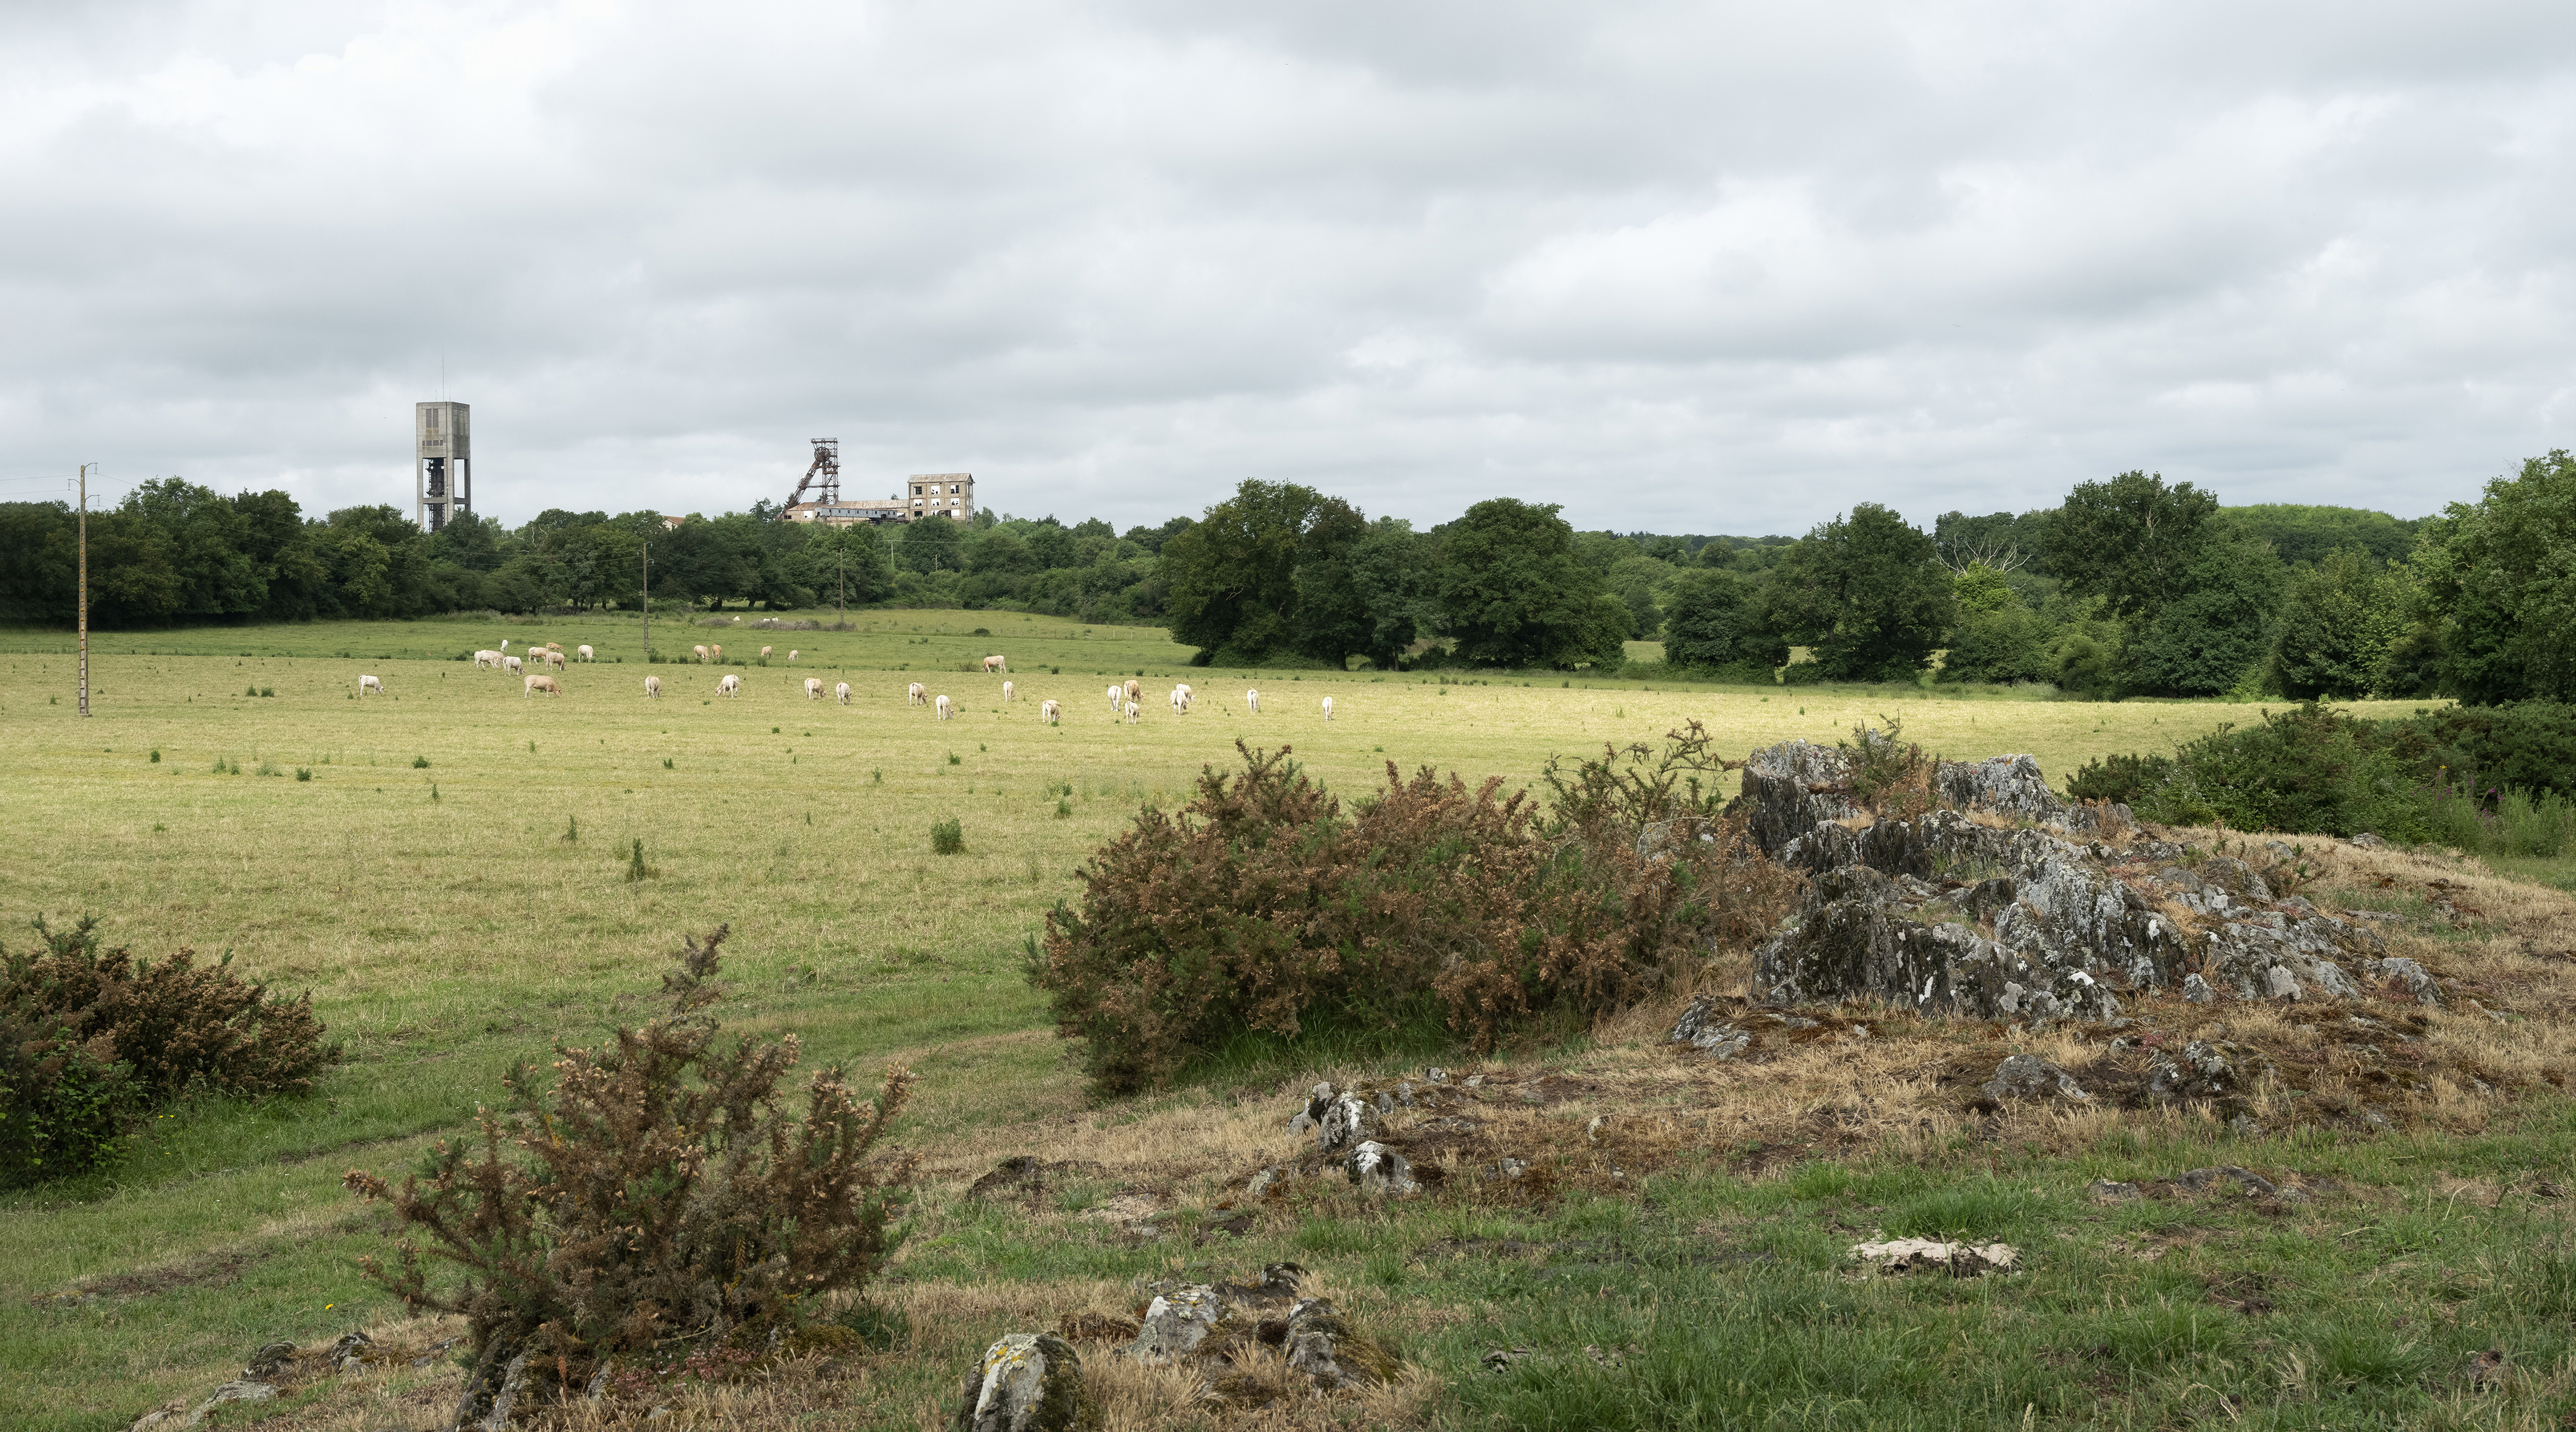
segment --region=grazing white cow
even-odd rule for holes
[[[560,684],[551,676],[542,674],[532,674],[524,678],[523,699],[531,697],[541,690],[552,696],[562,695]]]
[[[729,673],[720,678],[718,694],[729,698],[738,695],[740,687],[740,676]]]
[[[797,660],[799,653],[797,649],[790,649],[787,660],[791,665]]]
[[[936,720],[945,721],[952,719],[953,714],[953,707],[949,697],[943,694],[935,697],[934,701]]]
[[[1005,656],[996,654],[988,656],[982,659],[983,670],[985,674],[995,674],[1004,672],[1006,668]]]
[[[576,648],[578,659],[584,662],[595,662],[595,650],[589,644],[582,644]]]
[[[1329,722],[1333,719],[1334,708],[1333,699],[1329,697],[1324,697],[1321,702],[1321,710],[1323,719]]]
[[[508,647],[512,644],[511,639],[504,639],[500,644],[501,651],[506,654]]]
[[[379,696],[385,693],[377,675],[362,674],[359,679],[359,692],[361,696],[372,689]]]
[[[850,686],[846,681],[835,684],[835,694],[838,704],[845,706],[850,705]]]
[[[1134,679],[1130,679],[1124,683],[1124,701],[1129,704],[1134,704],[1141,701],[1142,692],[1141,681]]]
[[[476,668],[499,668],[502,659],[500,652],[491,650],[479,650],[473,654],[473,663]]]
[[[926,704],[927,700],[926,689],[922,683],[914,682],[908,686],[908,705],[919,706]]]
[[[544,660],[549,667],[560,670],[566,668],[566,658],[564,653],[550,646],[543,653]]]
[[[1015,697],[1015,684],[1009,680],[1005,680],[1002,689],[1002,698],[1007,704],[1013,701]]]
[[[1245,694],[1247,707],[1250,714],[1258,714],[1259,708],[1259,692],[1255,689],[1248,689]]]
[[[773,648],[765,644],[760,651],[760,658],[766,660],[771,656]]]
[[[1114,685],[1107,688],[1106,695],[1114,713],[1122,711],[1125,703],[1125,690],[1123,686]]]
[[[714,660],[720,663],[723,659],[723,649],[720,643],[711,645],[709,649]]]
[[[1141,724],[1141,707],[1137,703],[1130,701],[1124,706],[1124,716],[1127,723],[1132,724]]]
[[[1041,703],[1041,719],[1043,724],[1056,725],[1060,722],[1061,710],[1058,701],[1048,698]]]
[[[1185,688],[1176,686],[1169,695],[1167,699],[1176,716],[1185,714],[1187,707],[1187,697]]]
[[[693,646],[693,655],[699,662],[704,663],[709,660],[709,648],[701,644]]]
[[[807,678],[803,684],[810,701],[820,699],[822,694],[823,684],[818,678]]]
[[[502,657],[502,665],[503,669],[513,674],[520,674],[523,670],[523,658],[516,655],[510,655]]]
[[[644,678],[644,691],[647,699],[658,699],[661,694],[661,678],[657,675],[649,675]]]

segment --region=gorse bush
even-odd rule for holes
[[[97,916],[82,916],[69,931],[51,929],[40,916],[34,923],[42,948],[12,954],[0,951],[0,1004],[56,1022],[77,1043],[106,1039],[146,1096],[160,1100],[203,1091],[252,1096],[309,1094],[316,1074],[341,1057],[341,1046],[323,1043],[324,1028],[311,1012],[309,994],[290,1001],[271,998],[265,986],[245,983],[230,967],[229,952],[212,965],[201,965],[187,948],[157,962],[137,959],[125,948],[104,949]]]
[[[871,1160],[871,1152],[905,1102],[913,1076],[890,1067],[873,1100],[858,1097],[835,1066],[808,1079],[801,1118],[791,1115],[782,1088],[799,1059],[796,1039],[721,1041],[714,1006],[722,929],[687,943],[661,984],[668,1010],[598,1051],[557,1045],[550,1088],[533,1064],[510,1071],[504,1108],[479,1114],[480,1139],[441,1141],[400,1185],[355,1169],[343,1181],[364,1200],[389,1202],[398,1220],[429,1244],[401,1243],[390,1266],[366,1259],[366,1272],[408,1305],[465,1315],[479,1360],[469,1396],[486,1400],[511,1361],[524,1358],[529,1387],[574,1393],[621,1362],[666,1362],[685,1350],[764,1349],[771,1335],[794,1331],[816,1294],[860,1286],[881,1268],[897,1237],[888,1224],[909,1159]],[[458,1283],[433,1279],[433,1259],[464,1271]]]
[[[203,1092],[254,1096],[307,1094],[316,1073],[340,1056],[339,1046],[325,1044],[306,997],[292,1002],[271,999],[263,986],[245,984],[224,962],[200,967],[187,949],[159,962],[137,960],[126,949],[104,949],[97,916],[84,916],[69,930],[53,930],[39,917],[37,947],[0,954],[0,1187],[82,1175],[112,1163],[126,1148],[126,1136],[149,1105]]]
[[[1063,1033],[1084,1040],[1087,1069],[1106,1092],[1156,1085],[1248,1029],[1291,1039],[1313,1026],[1395,1029],[1432,1017],[1481,1050],[1518,1022],[1607,1011],[1659,989],[1716,938],[1739,938],[1782,914],[1795,880],[1751,851],[1737,823],[1722,818],[1708,738],[1695,724],[1656,752],[1640,745],[1546,772],[1546,810],[1491,777],[1474,787],[1426,768],[1407,779],[1389,762],[1384,786],[1346,811],[1289,758],[1244,747],[1239,772],[1203,768],[1195,798],[1177,815],[1148,808],[1082,870],[1083,904],[1049,911],[1043,943],[1031,942],[1029,969]]]
[[[113,1041],[101,1035],[81,1041],[61,1021],[13,1009],[0,1011],[0,1188],[12,1188],[90,1172],[116,1161],[141,1110],[141,1095],[127,1067],[116,1060]]]
[[[966,848],[960,820],[952,819],[935,823],[931,829],[931,842],[934,853],[942,855],[962,854]]]

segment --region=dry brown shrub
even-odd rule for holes
[[[506,1109],[480,1112],[480,1143],[442,1140],[401,1187],[354,1169],[344,1182],[364,1199],[389,1201],[400,1221],[427,1234],[432,1252],[404,1242],[390,1270],[368,1258],[361,1266],[407,1306],[463,1314],[480,1357],[478,1382],[521,1351],[556,1381],[577,1386],[606,1358],[646,1367],[759,1342],[753,1335],[792,1330],[816,1295],[861,1285],[888,1256],[887,1218],[908,1165],[871,1162],[871,1149],[905,1101],[911,1074],[891,1068],[874,1101],[859,1098],[833,1067],[811,1077],[801,1121],[784,1109],[781,1086],[798,1060],[796,1040],[741,1039],[722,1049],[712,1006],[724,928],[690,941],[662,985],[669,1011],[596,1052],[557,1045],[554,1087],[540,1088],[534,1065],[512,1070]],[[467,1271],[460,1285],[433,1284],[430,1256]]]
[[[1030,979],[1048,993],[1060,1033],[1083,1040],[1092,1078],[1109,1093],[1152,1086],[1245,1028],[1292,1036],[1317,1021],[1380,1029],[1435,1015],[1481,1052],[1516,1022],[1618,1009],[1665,987],[1714,944],[1740,943],[1784,914],[1797,881],[1753,850],[1739,822],[1722,817],[1710,739],[1695,722],[1656,750],[1638,744],[1570,767],[1551,762],[1545,812],[1492,777],[1475,786],[1425,768],[1407,779],[1389,762],[1385,784],[1348,814],[1288,758],[1241,745],[1241,771],[1202,770],[1196,798],[1175,817],[1149,808],[1083,870],[1084,902],[1049,912],[1043,948],[1031,948]]]

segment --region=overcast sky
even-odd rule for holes
[[[310,510],[410,499],[410,405],[441,394],[473,404],[479,506],[514,525],[543,508],[720,512],[788,493],[816,435],[841,438],[847,496],[887,495],[908,472],[971,471],[993,509],[1134,524],[1202,510],[1246,476],[1302,482],[1425,525],[1495,494],[1558,503],[1580,528],[1794,533],[1866,499],[1915,517],[2052,504],[2074,482],[2142,466],[2244,501],[2332,502],[2420,516],[2576,435],[2576,5],[2553,3],[1420,3],[1338,0],[876,4],[0,4],[0,497],[50,497],[78,461],[103,462],[109,490],[172,471],[223,489],[284,486]]]

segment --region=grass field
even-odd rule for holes
[[[463,1127],[506,1063],[597,1036],[633,1009],[683,932],[733,925],[731,1025],[799,1033],[815,1059],[914,1065],[923,1083],[902,1139],[925,1150],[991,1151],[1041,1128],[1086,1130],[1225,1097],[1203,1091],[1130,1108],[1094,1108],[1018,970],[1019,950],[1083,859],[1146,803],[1177,804],[1202,764],[1230,762],[1234,741],[1287,745],[1338,793],[1363,794],[1392,762],[1530,782],[1546,761],[1704,721],[1734,753],[1793,736],[1828,742],[1888,713],[1928,749],[1961,758],[2030,750],[2054,777],[2094,755],[2162,747],[2253,713],[2219,704],[2045,702],[1903,690],[1727,689],[1580,680],[1195,670],[1161,632],[978,612],[867,612],[847,631],[765,632],[654,620],[657,652],[718,638],[745,692],[718,698],[715,670],[645,663],[636,618],[324,625],[100,635],[91,645],[95,716],[79,720],[62,633],[0,631],[0,718],[13,734],[0,825],[12,849],[0,946],[20,948],[28,916],[105,915],[112,940],[151,954],[192,946],[313,1002],[351,1056],[309,1104],[184,1106],[109,1180],[0,1202],[0,1425],[119,1428],[145,1407],[219,1383],[262,1341],[313,1338],[388,1315],[351,1266],[384,1238],[338,1186],[345,1167],[399,1168],[428,1136]],[[1695,1348],[1735,1320],[1776,1316],[1868,1330],[1886,1350],[1973,1372],[1981,1339],[2020,1348],[2032,1334],[1982,1292],[1936,1308],[1905,1292],[1797,1290],[1823,1245],[1813,1211],[1933,1196],[1930,1184],[1747,1190],[1703,1177],[1655,1209],[1583,1199],[1525,1221],[1480,1215],[1439,1236],[1621,1242],[1627,1262],[1688,1282],[1570,1305],[1500,1298],[1492,1338],[1524,1337],[1512,1319],[1562,1321],[1586,1342]],[[1422,1280],[1509,1281],[1520,1273],[1408,1262],[1399,1244],[1424,1230],[1325,1208],[1317,1224],[1269,1236],[1373,1306],[1400,1307]],[[1016,1278],[1117,1280],[1167,1267],[1166,1254],[1109,1238],[1011,1254],[972,1214],[933,1212],[907,1258],[916,1278],[973,1278],[981,1248]],[[2465,1210],[2397,1203],[2346,1230],[2246,1231],[2343,1255],[2357,1235],[2423,1253],[2446,1236],[2508,1262],[2540,1235],[2515,1205]],[[2240,1331],[2204,1348],[2187,1318],[2121,1313],[2153,1352],[2159,1408],[2186,1408],[2218,1358],[2247,1378],[2278,1359]],[[454,659],[504,639],[595,645],[601,661],[567,671],[561,699],[523,700],[516,680]],[[2094,1376],[2080,1360],[2060,1377],[2041,1358],[1943,1425],[1979,1425]],[[828,1425],[913,1425],[961,1363],[939,1362]],[[2367,1404],[2437,1353],[2421,1336],[2378,1330],[2352,1357],[2400,1371],[2342,1382]],[[2440,1154],[2454,1174],[2567,1150],[2570,1128],[2551,1113],[2522,1144]],[[1470,1421],[1547,1422],[1508,1378],[1443,1400]],[[2088,1165],[2044,1151],[1979,1166],[1981,1177],[2055,1185]],[[1676,1249],[1717,1246],[1791,1251],[1712,1281]],[[2087,1213],[2053,1192],[2002,1219],[2021,1237]],[[1143,724],[1113,722],[1103,686],[1144,672]],[[1767,1385],[1749,1370],[1689,1395],[1743,1403]],[[953,723],[904,702],[913,679],[959,701]],[[1008,656],[1019,700],[968,667],[990,651]],[[850,707],[804,699],[804,676],[853,684]],[[932,855],[930,826],[961,821],[966,853]],[[1421,1337],[1475,1364],[1466,1331],[1426,1326]],[[1197,708],[1177,719],[1160,699],[1175,678],[1197,688]],[[1852,1405],[1899,1406],[1923,1393],[1900,1380]],[[1866,1425],[1822,1409],[1793,1425]],[[1037,722],[1046,697],[1064,702],[1063,726]],[[654,877],[624,878],[637,841]],[[355,694],[361,672],[381,677],[384,696]]]

